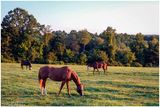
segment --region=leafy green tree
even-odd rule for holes
[[[149,47],[148,46],[148,45],[146,41],[144,40],[144,36],[140,33],[136,34],[136,36],[135,41],[132,42],[130,47],[131,47],[132,52],[135,53],[136,58],[136,62],[138,62],[143,65],[144,65],[145,61],[145,54],[144,50]]]
[[[85,53],[81,53],[78,57],[78,63],[81,64],[85,64],[87,60],[87,57]]]
[[[57,61],[57,57],[55,53],[53,52],[49,52],[47,55],[47,63],[52,64],[53,64]]]
[[[25,10],[20,8],[16,8],[13,10],[9,11],[7,15],[3,18],[3,20],[1,24],[2,30],[2,54],[5,58],[7,53],[10,56],[8,57],[12,57],[17,61],[23,57],[29,58],[27,56],[28,51],[29,52],[34,40],[38,38],[40,34],[39,29],[40,31],[40,25],[34,17],[33,15],[27,14],[29,13]],[[28,38],[32,38],[34,39],[29,39],[29,41]],[[26,41],[27,39],[28,41]]]
[[[53,33],[52,35],[52,30],[50,26],[48,24],[47,26],[43,25],[41,26],[41,30],[43,45],[43,61],[44,63],[48,63],[48,59],[49,61],[48,57],[48,53],[52,50],[51,43],[51,42],[54,37]]]
[[[74,51],[69,50],[71,49],[66,49],[63,56],[63,59],[65,63],[75,63],[75,55]]]
[[[52,51],[53,49],[56,53],[56,55],[59,61],[62,61],[63,59],[63,55],[65,51],[66,47],[65,41],[67,36],[67,33],[64,31],[55,31],[57,32],[52,32],[54,36],[54,38],[52,39],[50,43],[52,48]]]
[[[121,34],[117,34],[116,37],[116,41],[117,45],[121,45],[123,42],[128,48],[132,42],[135,41],[135,35],[131,35],[126,33],[122,34],[124,33],[119,33]]]
[[[101,61],[108,62],[108,56],[105,51],[96,50],[92,50],[94,51],[89,53],[91,54],[88,55],[88,60],[87,61],[88,63],[92,63],[97,61]]]
[[[102,37],[98,37],[94,39],[96,39],[96,44],[98,45],[102,45],[104,43],[104,39],[100,38]]]
[[[91,37],[90,33],[86,30],[82,30],[78,32],[79,34],[79,41],[82,46],[82,52],[86,51],[85,50],[85,47],[90,41],[92,37]]]
[[[117,48],[115,35],[116,35],[115,31],[117,31],[111,27],[108,27],[105,31],[100,34],[100,37],[103,38],[105,43],[104,44],[106,49],[107,55],[108,53],[109,61],[110,63],[114,63],[115,59],[116,49]]]
[[[68,36],[65,41],[66,47],[70,49],[72,50],[70,51],[74,51],[73,52],[78,54],[80,49],[79,41],[78,32],[76,30],[72,30],[68,35]]]
[[[159,43],[158,39],[154,36],[151,38],[151,42],[150,40],[148,44],[149,45],[147,49],[144,51],[145,57],[145,66],[159,66]]]
[[[125,45],[126,44],[121,44],[117,50],[116,55],[116,59],[119,63],[120,64],[127,66],[130,66],[131,65],[134,60],[135,62],[135,57],[134,53],[131,52],[130,48]]]

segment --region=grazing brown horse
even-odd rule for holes
[[[89,63],[87,65],[87,72],[89,69],[89,67],[93,67],[94,71],[93,69],[93,75],[95,71],[96,68],[99,73],[100,73],[98,69],[99,68],[103,68],[104,72],[104,75],[107,69],[107,63],[105,62],[101,62],[103,61],[99,62]]]
[[[59,68],[57,68],[50,66],[43,66],[45,67],[41,67],[39,71],[38,77],[40,85],[41,91],[41,93],[42,95],[47,94],[46,91],[46,82],[47,78],[49,78],[54,81],[62,81],[60,89],[58,94],[57,95],[59,96],[63,87],[65,84],[65,83],[67,84],[68,94],[70,97],[70,88],[69,83],[72,79],[73,80],[77,87],[77,91],[82,97],[83,93],[83,86],[80,81],[80,79],[77,74],[77,73],[72,70],[68,67],[67,66]]]
[[[25,65],[27,70],[28,67],[29,65],[29,70],[33,69],[32,68],[32,66],[30,62],[29,61],[21,60],[21,67],[23,70],[23,65]]]

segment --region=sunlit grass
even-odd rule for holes
[[[77,72],[82,82],[85,86],[84,96],[80,97],[76,91],[76,85],[72,82],[70,83],[71,89],[71,97],[68,97],[66,85],[63,89],[59,97],[55,96],[59,89],[61,83],[59,82],[52,81],[48,79],[47,82],[47,90],[48,96],[41,96],[39,87],[38,78],[38,72],[39,68],[44,65],[37,64],[33,64],[33,68],[31,71],[27,70],[22,70],[19,64],[1,63],[1,79],[2,77],[1,86],[1,105],[3,106],[12,105],[16,106],[20,105],[22,106],[27,105],[34,106],[38,105],[43,106],[51,106],[55,105],[61,106],[68,105],[79,106],[77,105],[84,106],[125,106],[123,105],[130,106],[159,106],[159,68],[146,68],[124,67],[109,67],[107,72],[104,76],[103,72],[100,73],[96,72],[94,76],[91,69],[90,73],[86,71],[86,66],[74,65],[67,65],[72,69]],[[55,65],[53,66],[60,67],[65,65]]]

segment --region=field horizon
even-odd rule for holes
[[[102,71],[100,74],[97,71],[94,76],[91,68],[88,73],[85,65],[67,65],[68,66],[77,73],[81,81],[85,86],[84,92],[84,96],[80,97],[76,91],[76,87],[72,80],[70,83],[71,91],[71,97],[68,96],[67,91],[66,84],[64,87],[59,97],[55,96],[59,92],[60,82],[52,81],[49,78],[46,85],[47,89],[47,96],[41,96],[40,91],[38,80],[38,72],[39,68],[49,64],[32,64],[33,67],[32,70],[25,70],[27,69],[22,70],[19,63],[1,63],[1,106],[59,106],[115,106],[159,106],[159,68],[157,67],[152,68],[148,67],[119,67],[109,66],[106,74],[104,75]],[[61,67],[66,65],[53,65],[53,66],[57,67]]]

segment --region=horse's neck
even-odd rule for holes
[[[75,72],[72,72],[71,75],[72,80],[74,81],[77,86],[79,86],[81,84],[80,80],[78,76]]]

